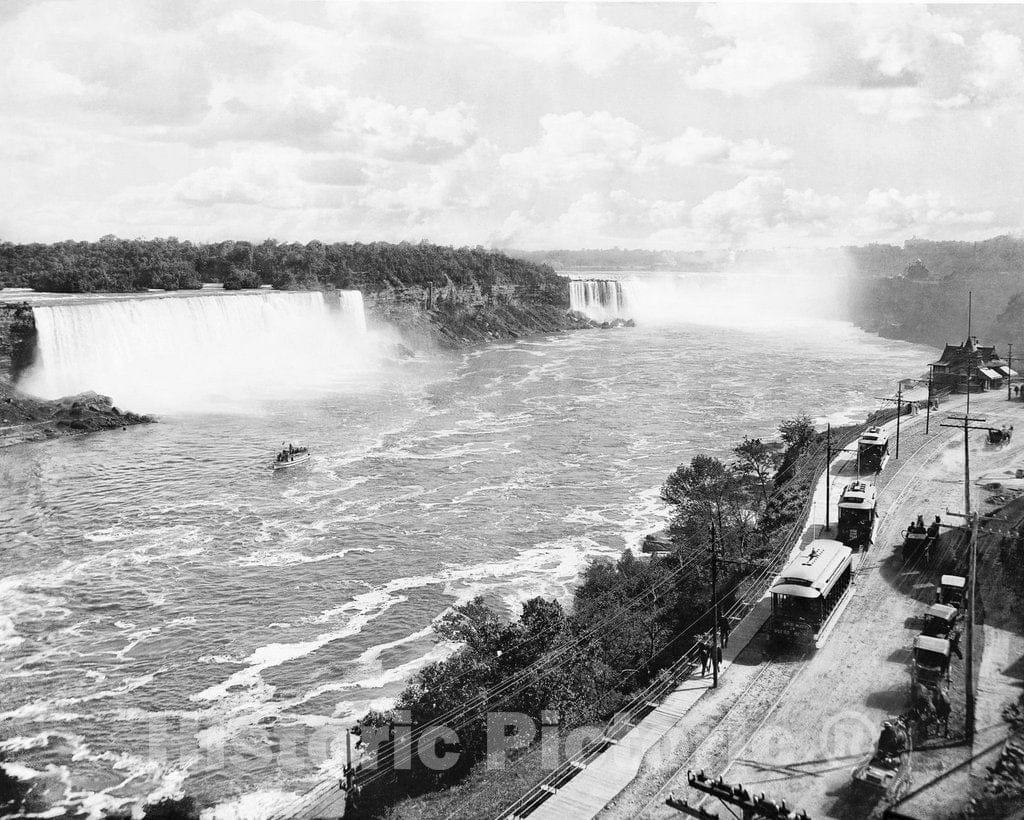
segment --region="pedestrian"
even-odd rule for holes
[[[730,622],[727,617],[723,615],[718,622],[719,633],[721,637],[721,645],[723,648],[727,648],[730,631]]]
[[[698,643],[698,654],[701,664],[701,677],[704,677],[707,673],[710,661],[710,650],[706,638],[702,636]]]
[[[715,646],[715,656],[716,662],[718,667],[721,668],[722,662],[722,647],[720,644]]]
[[[960,648],[961,632],[959,629],[954,629],[950,634],[949,641],[951,654],[955,655],[962,660],[963,656]]]

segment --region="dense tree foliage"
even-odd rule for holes
[[[734,448],[732,464],[701,453],[669,475],[662,492],[673,511],[674,552],[642,560],[627,550],[616,563],[597,559],[587,567],[575,591],[572,609],[567,613],[557,602],[536,598],[525,603],[518,618],[510,621],[479,598],[456,608],[434,625],[438,637],[459,645],[448,659],[423,667],[400,696],[392,713],[371,713],[360,723],[365,747],[375,749],[382,767],[356,776],[362,788],[350,808],[351,817],[388,817],[388,807],[400,798],[448,788],[486,758],[487,750],[487,712],[519,712],[539,723],[545,711],[556,710],[562,732],[583,726],[601,726],[684,652],[698,635],[710,629],[711,578],[708,557],[708,526],[713,519],[724,531],[719,554],[736,560],[719,564],[719,594],[722,607],[727,610],[746,575],[756,570],[758,560],[787,541],[808,495],[820,442],[806,416],[798,416],[781,424],[782,443],[746,438]],[[416,756],[396,770],[396,740],[412,727],[442,724],[457,730],[459,755],[450,768],[431,768]],[[790,463],[785,475],[775,465]]]
[[[519,296],[530,295],[541,301],[564,301],[564,282],[548,267],[478,248],[456,248],[419,243],[280,243],[270,239],[258,244],[238,240],[199,245],[172,239],[126,240],[108,236],[97,242],[62,242],[51,244],[25,244],[0,243],[0,281],[7,286],[30,287],[37,290],[62,292],[139,291],[151,288],[198,288],[203,281],[224,283],[226,288],[243,288],[269,285],[279,289],[357,288],[365,291],[417,287],[472,289],[487,297],[504,288],[514,288]]]

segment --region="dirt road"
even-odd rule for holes
[[[939,571],[927,565],[905,566],[899,550],[904,528],[920,513],[929,521],[936,513],[952,524],[945,510],[963,511],[963,433],[939,426],[946,413],[963,409],[953,402],[932,420],[931,433],[925,436],[923,415],[905,420],[901,432],[901,459],[892,461],[878,478],[880,523],[875,543],[858,570],[850,603],[824,645],[796,667],[758,676],[719,716],[714,729],[672,738],[673,752],[662,746],[658,758],[648,761],[637,778],[600,817],[680,817],[663,803],[669,792],[697,804],[703,795],[687,788],[685,771],[700,769],[802,810],[814,818],[859,818],[869,812],[850,802],[851,769],[874,747],[881,721],[908,708],[910,645],[920,630],[920,615],[932,598]],[[972,475],[1024,464],[1024,436],[999,449],[987,444],[983,432],[973,431],[970,438]],[[971,397],[971,416],[984,416],[992,425],[1014,424],[1024,430],[1024,403],[1006,401],[1004,392]],[[749,664],[763,663],[759,646],[751,645]],[[972,501],[976,504],[987,493],[973,486]],[[962,719],[962,695],[952,723]],[[705,807],[727,813],[714,800]],[[949,545],[957,539],[948,535],[943,538]],[[962,674],[952,682],[962,686]]]

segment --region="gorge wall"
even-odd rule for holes
[[[0,302],[0,380],[14,381],[27,369],[33,360],[37,335],[33,311],[26,302]]]

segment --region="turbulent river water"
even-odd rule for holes
[[[843,322],[803,318],[758,323],[727,316],[713,325],[681,320],[496,344],[456,354],[420,351],[410,360],[389,359],[297,398],[260,398],[243,409],[163,413],[160,423],[119,432],[0,450],[0,739],[9,756],[38,775],[52,801],[99,808],[182,788],[223,816],[257,817],[308,785],[345,755],[338,733],[370,706],[385,706],[415,669],[449,650],[432,640],[430,623],[449,606],[479,595],[508,608],[535,594],[565,598],[585,561],[632,547],[663,519],[657,490],[669,470],[700,452],[723,454],[744,435],[769,436],[780,420],[796,413],[860,420],[901,377],[920,375],[934,350],[872,337]],[[283,439],[307,443],[315,454],[310,465],[275,475],[266,466]]]

